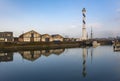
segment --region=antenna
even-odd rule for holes
[[[93,39],[93,31],[91,26],[91,39]]]

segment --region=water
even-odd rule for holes
[[[90,47],[92,48],[85,47],[87,48],[76,48],[64,49],[48,50],[44,50],[26,51],[13,52],[8,52],[0,53],[0,81],[120,81],[120,52],[114,52],[112,46],[99,46],[101,47],[94,48]]]

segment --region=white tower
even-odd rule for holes
[[[84,7],[82,10],[83,17],[83,21],[82,34],[82,40],[87,40],[87,36],[86,27],[86,20],[85,22],[86,18],[86,14],[85,16],[86,10]]]

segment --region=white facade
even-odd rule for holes
[[[83,17],[83,21],[82,34],[82,40],[87,40],[87,36],[86,27],[86,20],[85,22],[86,18],[86,14],[85,16],[86,11],[84,7],[82,11]]]
[[[41,41],[41,35],[38,33],[32,30],[32,31],[27,32],[23,34],[19,37],[19,41],[22,42],[37,42]]]
[[[87,35],[86,28],[82,28],[82,40],[87,40]]]
[[[53,40],[51,36],[47,34],[45,34],[41,36],[41,41],[44,42],[52,42]]]

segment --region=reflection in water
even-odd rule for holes
[[[33,61],[37,59],[41,56],[41,52],[39,51],[22,51],[20,52],[19,52],[23,58],[29,60]]]
[[[88,55],[88,51],[89,52],[87,47],[85,48],[82,49],[83,56],[82,54],[83,61],[82,65],[83,63],[83,68],[82,73],[83,77],[86,77],[87,73],[86,66],[87,59],[86,61]],[[93,48],[91,48],[91,53],[90,51],[91,55],[91,63],[92,65],[93,53]]]
[[[92,65],[93,55],[93,48],[91,48],[91,63]]]
[[[97,48],[91,48],[93,47],[87,48],[89,47],[83,48],[74,48],[66,49],[64,53],[61,53],[65,50],[64,49],[46,50],[37,50],[21,51],[13,53],[11,51],[9,54],[7,50],[5,53],[1,53],[1,50],[0,53],[0,81],[120,81],[120,62],[119,52],[116,52],[118,53],[112,51],[112,46],[101,46]],[[27,60],[24,60],[24,64],[22,61],[21,57]],[[14,57],[14,62],[10,62],[13,60]],[[7,62],[9,63],[4,63]]]
[[[23,58],[31,61],[34,61],[41,57],[41,55],[43,55],[47,57],[51,55],[52,54],[59,55],[64,52],[64,49],[52,49],[50,50],[42,50],[28,51],[21,51],[19,52]]]
[[[13,53],[9,52],[11,53],[6,53],[0,52],[0,62],[8,62],[13,61]]]
[[[86,60],[87,52],[87,48],[83,48],[83,69],[82,73],[83,77],[86,77],[87,74],[86,69]]]
[[[34,61],[41,57],[42,55],[47,57],[51,55],[52,54],[58,55],[62,54],[65,50],[66,49],[52,49],[50,50],[39,50],[25,51],[19,51],[19,55],[20,53],[22,57],[23,58],[30,61]],[[82,51],[82,56],[83,60],[82,65],[83,69],[82,67],[82,73],[83,77],[86,77],[87,73],[86,67],[87,68],[86,66],[87,58],[89,51],[87,47],[85,48],[83,48]],[[0,53],[0,62],[4,62],[13,61],[13,53]],[[90,49],[91,60],[91,64],[92,64],[93,54],[93,48]]]
[[[30,61],[34,61],[38,59],[40,57],[42,56],[40,55],[43,55],[47,57],[52,54],[59,55],[64,52],[65,49],[52,49],[50,50],[36,50],[32,51],[34,50],[30,51],[21,51],[18,53],[22,55],[21,56],[25,59],[29,60]],[[0,62],[6,62],[13,61],[13,53],[9,52],[8,53],[2,52],[0,52]]]

